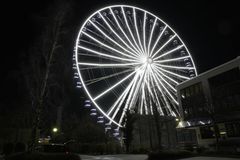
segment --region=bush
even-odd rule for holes
[[[12,143],[5,143],[3,146],[3,153],[4,155],[8,155],[12,153],[14,148],[14,144]]]
[[[196,150],[197,152],[198,153],[202,153],[207,149],[205,147],[201,146],[199,148],[198,146]]]
[[[130,152],[130,153],[135,154],[147,154],[149,151],[145,148],[137,148],[139,149],[135,149]]]
[[[24,143],[18,142],[17,144],[16,142],[15,148],[15,152],[25,152],[26,150],[26,145]]]
[[[192,152],[184,150],[168,151],[162,150],[160,151],[149,153],[148,158],[150,160],[160,160],[158,159],[173,160],[185,158],[192,157],[195,155]]]

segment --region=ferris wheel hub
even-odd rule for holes
[[[153,59],[150,57],[147,58],[147,63],[149,64],[153,63]]]

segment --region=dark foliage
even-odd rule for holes
[[[173,151],[167,150],[169,151],[161,150],[163,151],[153,152],[148,154],[148,159],[151,160],[157,160],[161,159],[166,160],[173,160],[185,158],[192,157],[196,155],[192,153],[192,152],[184,150],[177,151]]]
[[[14,149],[14,144],[12,143],[5,143],[3,146],[3,153],[4,155],[8,155],[12,153]]]
[[[134,124],[136,120],[136,116],[133,114],[129,112],[131,111],[127,110],[125,114],[125,116],[123,124],[125,124],[125,127],[122,128],[122,131],[124,139],[123,140],[126,148],[126,152],[129,153],[129,148],[133,139],[133,136]]]

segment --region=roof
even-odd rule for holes
[[[238,56],[238,57],[221,65],[211,69],[207,71],[202,73],[195,77],[181,83],[176,87],[179,88],[183,88],[190,85],[194,84],[203,80],[203,79],[207,79],[209,78],[217,75],[224,72],[237,67],[238,65],[240,68],[240,56]]]

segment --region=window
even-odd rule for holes
[[[215,113],[219,115],[232,115],[232,113],[236,113],[236,111],[240,111],[240,105],[238,102],[238,98],[236,101],[236,96],[240,95],[240,72],[239,68],[234,68],[210,78],[208,81],[209,81],[209,85],[211,90],[211,95],[214,106]]]
[[[193,118],[197,118],[206,117],[205,110],[205,101],[204,94],[202,88],[202,83],[200,82],[198,83],[196,83],[181,90],[180,91],[182,105],[184,117],[185,120],[190,120]]]
[[[214,138],[215,137],[214,132],[214,131],[213,127],[207,126],[203,127],[200,127],[200,132],[202,140],[203,139]]]
[[[240,122],[234,122],[230,123],[227,123],[225,124],[226,128],[228,138],[229,137],[240,137]]]

